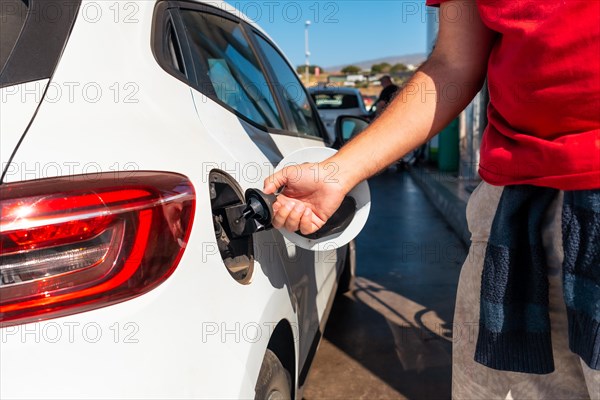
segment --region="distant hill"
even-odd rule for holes
[[[426,60],[426,53],[419,53],[417,54],[413,54],[398,56],[393,56],[376,59],[350,63],[342,65],[338,65],[334,66],[324,67],[325,71],[330,72],[328,73],[338,72],[345,67],[349,65],[355,65],[365,70],[369,70],[372,65],[381,63],[386,62],[392,65],[399,63],[408,64],[419,65]]]

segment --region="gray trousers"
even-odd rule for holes
[[[467,207],[467,218],[472,237],[472,244],[461,272],[457,295],[456,309],[454,319],[452,395],[454,399],[600,399],[600,372],[592,370],[568,349],[567,319],[562,288],[562,263],[563,259],[561,225],[562,195],[550,206],[544,222],[543,240],[548,264],[548,276],[550,288],[550,297],[549,306],[554,359],[556,370],[552,374],[541,375],[507,372],[494,370],[474,362],[474,356],[478,330],[481,277],[486,247],[496,210],[503,188],[482,183],[473,193]]]

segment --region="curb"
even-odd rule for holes
[[[455,232],[461,240],[465,246],[469,247],[471,243],[470,239],[471,235],[468,228],[466,217],[466,210],[467,202],[461,199],[444,185],[439,180],[444,176],[442,172],[432,171],[419,167],[412,167],[409,172],[411,176],[423,191],[448,224]]]

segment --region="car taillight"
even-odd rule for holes
[[[170,276],[179,262],[190,234],[195,206],[195,193],[192,185],[186,177],[174,173],[128,172],[126,177],[119,177],[112,173],[55,178],[0,185],[0,324],[4,326],[24,323],[81,312],[128,300],[151,290]]]

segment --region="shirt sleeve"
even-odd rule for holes
[[[450,0],[426,0],[426,5],[429,6],[439,7],[440,4],[444,2],[449,1]]]

